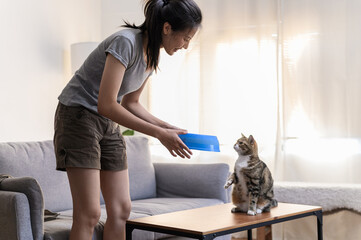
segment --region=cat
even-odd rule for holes
[[[232,194],[232,201],[235,206],[232,210],[233,213],[238,212],[247,212],[248,215],[255,215],[264,212],[269,212],[272,207],[276,207],[278,203],[276,199],[274,199],[273,184],[273,179],[270,171],[266,164],[259,158],[257,143],[251,134],[247,139],[242,133],[242,137],[238,139],[234,146],[235,151],[237,152],[239,156],[235,163],[234,171],[227,180],[227,181],[224,187],[227,189],[234,183]]]

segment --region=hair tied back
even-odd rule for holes
[[[169,0],[163,0],[163,6],[161,7],[165,7],[169,2]]]

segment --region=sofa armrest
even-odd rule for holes
[[[44,231],[43,232],[44,220],[44,204],[43,195],[39,184],[34,178],[30,177],[20,177],[16,178],[8,178],[1,181],[0,185],[0,189],[1,193],[8,192],[22,193],[25,197],[28,204],[29,208],[27,211],[29,215],[30,212],[30,219],[31,229],[32,235],[34,240],[38,240],[43,239]],[[29,237],[25,238],[29,240]]]
[[[191,164],[169,163],[154,163],[156,180],[157,194],[158,197],[177,197],[200,198],[210,198],[219,199],[226,203],[230,201],[229,192],[224,187],[229,174],[229,166],[223,163],[205,164]]]
[[[20,240],[33,239],[30,217],[30,209],[28,201],[26,195],[22,193],[4,191],[0,190],[0,224],[1,228],[0,235],[0,239],[18,239]]]

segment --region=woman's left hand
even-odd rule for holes
[[[163,132],[162,130],[157,137],[162,144],[166,147],[171,154],[172,156],[176,157],[177,155],[181,157],[181,158],[185,158],[185,157],[189,159],[191,157],[192,153],[191,151],[178,136],[180,134],[186,134],[187,132],[186,130],[178,129],[167,129],[163,128]]]

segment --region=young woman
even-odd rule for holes
[[[129,216],[131,207],[125,146],[118,124],[157,138],[169,151],[173,156],[177,156],[190,158],[191,152],[178,136],[187,132],[169,124],[153,116],[142,107],[139,102],[139,97],[149,77],[158,67],[160,47],[164,49],[170,56],[180,49],[187,49],[189,43],[201,24],[202,17],[200,9],[193,0],[148,0],[145,4],[145,22],[140,26],[125,24],[125,28],[105,39],[89,56],[64,89],[59,97],[59,103],[55,116],[55,128],[54,141],[57,163],[57,169],[67,172],[73,200],[73,223],[70,235],[71,240],[91,239],[94,227],[98,222],[100,215],[100,202],[99,198],[101,189],[106,205],[107,215],[103,236],[104,240],[125,239],[125,222]]]

